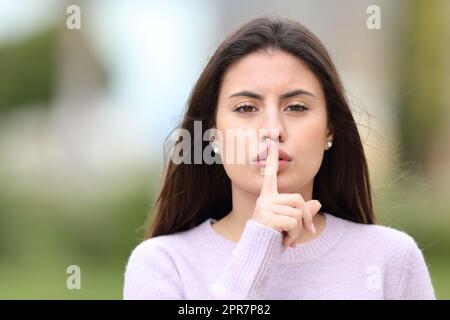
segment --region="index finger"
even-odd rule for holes
[[[264,177],[261,190],[261,194],[274,194],[278,193],[277,184],[277,175],[279,163],[279,158],[278,145],[274,142],[271,139],[267,138],[266,143],[268,147],[268,152],[266,162],[263,173]]]

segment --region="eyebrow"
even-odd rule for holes
[[[312,93],[308,91],[301,89],[296,89],[296,90],[280,95],[280,99],[285,99],[301,95],[307,95],[312,97],[316,96]],[[263,96],[259,94],[249,91],[245,90],[233,94],[228,97],[230,98],[240,96],[244,96],[254,98],[259,100],[263,100]]]

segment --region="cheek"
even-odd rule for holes
[[[326,122],[321,120],[322,121],[312,121],[306,122],[301,125],[298,125],[292,128],[290,136],[296,146],[296,151],[304,153],[314,153],[321,152],[324,147],[326,132]]]
[[[316,120],[318,121],[306,121],[300,125],[295,126],[291,131],[288,138],[287,144],[292,146],[292,150],[295,161],[290,178],[286,177],[289,181],[286,185],[295,185],[298,183],[301,185],[305,184],[309,181],[313,180],[319,169],[322,163],[324,152],[326,132],[326,120],[321,117]]]
[[[250,163],[252,158],[259,152],[257,144],[257,140],[256,136],[243,134],[238,131],[234,131],[234,129],[252,129],[246,127],[238,126],[232,121],[227,121],[226,117],[222,117],[220,121],[216,122],[217,128],[222,134],[222,153],[221,151],[222,164],[227,175],[233,183],[241,189],[256,194],[261,191],[255,179],[258,179],[259,169],[255,164]],[[227,135],[227,129],[230,130],[229,135]]]
[[[262,150],[258,150],[262,147],[258,143],[258,131],[248,123],[239,123],[231,116],[222,115],[222,117],[216,123],[216,127],[221,134],[221,148],[223,161],[228,160],[228,163],[236,162],[250,164],[250,159]]]

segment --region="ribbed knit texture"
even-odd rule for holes
[[[315,239],[292,248],[282,246],[282,233],[249,219],[238,243],[230,241],[218,234],[212,226],[215,220],[210,218],[191,230],[152,238],[144,241],[133,250],[126,267],[124,289],[124,299],[436,299],[428,269],[422,253],[414,239],[406,233],[387,226],[358,224],[324,212],[326,220],[325,228]]]

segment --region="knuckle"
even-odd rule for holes
[[[276,222],[274,223],[273,224],[274,227],[277,231],[282,232],[284,228],[283,227],[280,223]]]
[[[296,201],[300,203],[303,203],[304,201],[303,197],[300,195],[302,194],[296,193],[295,196]]]
[[[302,218],[302,210],[299,208],[293,208],[293,213],[296,219],[297,220],[303,219]]]
[[[298,227],[299,224],[298,223],[297,219],[293,218],[291,219],[289,219],[289,223],[291,228],[293,229],[297,227]]]

